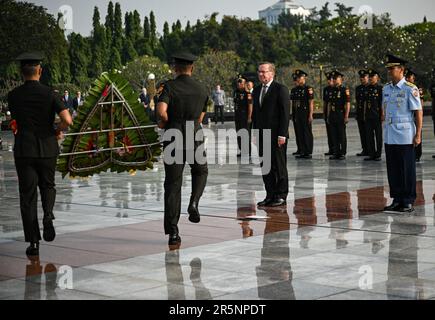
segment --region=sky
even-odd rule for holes
[[[189,19],[192,24],[210,14],[214,12],[219,12],[219,16],[228,15],[258,19],[258,11],[264,9],[278,1],[279,0],[113,0],[120,3],[123,15],[127,11],[137,10],[143,19],[150,11],[154,11],[159,32],[161,32],[164,22],[168,21],[170,25],[178,19],[182,22],[184,27]],[[390,12],[394,24],[403,25],[422,21],[425,15],[429,21],[435,21],[435,0],[429,0],[330,0],[330,9],[335,8],[334,2],[340,2],[353,7],[356,13],[360,7],[366,5],[370,6],[375,14]],[[92,24],[93,6],[99,7],[103,23],[107,10],[108,0],[25,0],[27,1],[47,8],[48,12],[56,15],[62,5],[71,6],[73,15],[72,23],[73,31],[86,36],[90,34]],[[303,5],[305,8],[322,7],[326,0],[293,0],[297,4]]]

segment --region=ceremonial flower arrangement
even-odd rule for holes
[[[153,169],[153,164],[161,153],[161,148],[155,128],[147,116],[142,105],[137,99],[137,94],[117,70],[109,73],[104,73],[95,81],[93,86],[88,93],[87,98],[83,106],[79,108],[78,113],[71,128],[62,144],[62,150],[58,162],[58,169],[64,177],[86,177],[106,171],[117,172],[128,172],[133,173],[137,170]]]

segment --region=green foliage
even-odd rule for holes
[[[128,147],[158,142],[158,137],[153,128],[141,129],[115,132],[114,141],[114,147],[127,147],[118,151],[97,151],[101,149],[110,148],[110,139],[108,133],[85,134],[76,136],[67,136],[62,145],[62,153],[74,153],[86,151],[94,151],[93,153],[60,157],[58,161],[58,169],[64,177],[68,175],[82,177],[86,177],[110,170],[117,173],[135,170],[145,170],[153,168],[153,164],[161,153],[160,145],[130,149]],[[132,89],[127,80],[123,78],[119,72],[104,73],[95,81],[93,86],[89,91],[84,105],[79,109],[78,114],[70,131],[75,133],[88,131],[137,126],[133,120],[119,104],[114,106],[113,119],[110,110],[110,105],[106,105],[100,114],[99,100],[110,101],[110,96],[104,98],[103,93],[112,83],[119,90],[132,110],[140,126],[151,124],[145,113],[143,106],[138,102],[136,92]],[[140,131],[143,135],[145,142],[140,136]],[[145,162],[140,165],[136,162]],[[98,111],[93,113],[93,109]],[[76,169],[81,169],[78,173]]]
[[[26,2],[18,2],[11,0],[2,0],[0,3],[0,41],[2,49],[0,51],[0,78],[6,78],[19,79],[20,75],[13,59],[23,52],[34,51],[39,51],[45,54],[44,67],[42,82],[50,85],[57,82],[70,81],[68,47],[68,45],[61,29],[60,29],[56,19],[51,15],[47,13],[45,8]]]
[[[240,72],[240,70],[244,70],[244,65],[238,55],[234,51],[218,52],[211,51],[200,57],[200,59],[195,63],[194,78],[204,84],[210,93],[213,90],[217,84],[220,84],[225,91],[230,92],[232,88],[232,84],[234,80]]]
[[[137,58],[127,64],[125,69],[123,71],[123,77],[127,79],[133,87],[133,88],[139,92],[141,88],[145,85],[148,78],[149,74],[154,74],[156,79],[156,83],[172,78],[171,72],[169,66],[158,59],[158,58],[145,55]]]

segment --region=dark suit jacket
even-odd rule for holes
[[[79,104],[78,99],[76,96],[73,100],[73,108],[74,110],[78,110],[79,106],[80,108]],[[84,101],[83,97],[81,97],[81,101],[79,102],[83,103]]]
[[[253,124],[255,129],[271,129],[273,138],[280,136],[289,138],[290,105],[290,100],[289,89],[285,86],[273,80],[264,98],[262,107],[260,104],[260,96],[262,88],[262,85],[256,87],[253,92]]]
[[[68,98],[68,100],[66,100],[65,96],[62,96],[62,101],[65,107],[71,111],[72,111],[74,106],[73,105],[73,99],[70,95]]]

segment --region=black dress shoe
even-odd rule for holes
[[[298,151],[295,152],[291,154],[295,156],[298,155],[302,154]]]
[[[368,156],[368,154],[364,152],[362,152],[355,155],[359,157]]]
[[[414,207],[412,206],[414,205],[408,204],[410,205],[406,205],[400,206],[399,211],[399,212],[406,213],[411,213],[415,211]]]
[[[330,156],[334,154],[333,153],[329,151],[328,152],[323,154],[326,156]]]
[[[396,211],[398,212],[400,210],[401,206],[399,203],[395,202],[392,203],[392,204],[384,208],[384,211]]]
[[[31,242],[29,247],[26,250],[26,255],[31,257],[38,256],[39,256],[39,243],[37,242]]]
[[[435,159],[435,155],[432,155],[432,158]]]
[[[283,206],[287,204],[285,199],[280,198],[276,198],[278,199],[274,199],[271,203],[270,202],[268,206],[270,207],[274,207]]]
[[[339,160],[344,160],[347,158],[343,155],[340,155],[339,157],[338,155],[336,159]]]
[[[180,238],[179,234],[170,234],[169,237],[168,245],[176,245],[181,243],[181,236]]]
[[[43,221],[43,239],[47,242],[51,242],[55,239],[56,235],[55,229],[51,218],[44,218]]]
[[[312,156],[307,154],[302,154],[297,156],[294,158],[301,159],[312,159]]]
[[[328,158],[331,160],[337,160],[338,158],[338,156],[334,155],[333,155]]]
[[[271,198],[266,198],[266,199],[262,201],[257,203],[257,206],[268,206],[272,201],[273,203],[273,199]]]
[[[379,156],[380,157],[375,157],[374,160],[375,161],[379,162],[380,161],[383,159]]]
[[[189,217],[189,221],[193,223],[199,223],[200,221],[200,216],[198,208],[198,203],[195,201],[191,201],[188,208]]]
[[[420,162],[420,158],[416,158],[416,162],[419,163]]]

